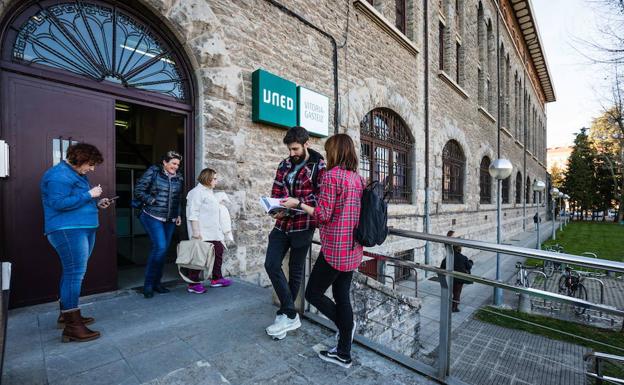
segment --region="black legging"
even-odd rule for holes
[[[350,358],[351,345],[351,339],[353,324],[353,315],[349,292],[354,271],[344,272],[335,269],[327,263],[322,253],[320,253],[310,275],[305,295],[305,298],[323,314],[329,319],[335,323],[340,333],[337,349],[339,356],[346,358]],[[334,301],[324,294],[331,285]]]

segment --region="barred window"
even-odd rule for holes
[[[526,180],[525,191],[525,203],[528,204],[530,203],[530,190],[531,182],[529,177],[528,176]]]
[[[501,187],[502,203],[505,204],[509,203],[510,199],[509,200],[510,181],[510,177],[506,177],[508,178],[503,179],[501,183]]]
[[[384,184],[389,191],[390,201],[397,203],[402,202],[408,204],[411,200],[411,156],[414,144],[414,140],[407,126],[398,114],[388,108],[378,108],[369,112],[360,123],[361,143],[360,164],[359,171],[369,182],[375,180],[379,181]]]
[[[407,18],[406,7],[406,0],[395,0],[395,12],[396,20],[395,24],[398,30],[404,34],[406,33]]]
[[[443,163],[443,167],[442,190],[443,194],[442,198],[443,202],[454,203],[463,203],[463,186],[466,160],[462,149],[458,142],[454,140],[450,140],[445,146],[442,153]]]
[[[491,184],[492,186],[491,177],[489,171],[490,161],[489,157],[485,156],[482,159],[480,167],[480,203],[485,204],[491,204]]]
[[[522,191],[522,176],[520,172],[518,172],[516,177],[515,186],[515,203],[521,203]]]

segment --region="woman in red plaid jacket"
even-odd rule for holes
[[[309,206],[295,198],[288,198],[281,203],[288,208],[300,207],[315,218],[319,226],[321,241],[321,250],[310,276],[305,295],[306,299],[328,318],[334,322],[338,329],[338,346],[327,351],[318,352],[320,358],[347,368],[351,366],[351,345],[356,324],[353,317],[352,307],[349,295],[353,272],[361,263],[363,252],[362,246],[354,240],[354,230],[357,226],[359,219],[362,194],[366,184],[357,172],[358,160],[353,140],[347,134],[338,134],[329,138],[325,144],[327,169],[321,181],[320,192],[316,207]],[[333,300],[326,296],[325,291],[332,286]]]

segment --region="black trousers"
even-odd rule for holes
[[[341,357],[350,358],[351,346],[351,338],[353,326],[353,313],[350,298],[350,289],[353,273],[353,271],[343,272],[335,269],[327,263],[322,253],[320,253],[310,275],[305,294],[305,299],[318,309],[322,314],[335,323],[340,333],[337,349],[338,353]],[[324,294],[331,285],[334,301]]]
[[[294,303],[297,297],[302,282],[306,256],[309,250],[315,229],[298,232],[286,233],[280,230],[274,228],[270,233],[265,262],[264,266],[267,273],[280,302],[280,308],[277,314],[285,314],[290,318],[294,318],[296,314]],[[289,270],[289,277],[287,279],[282,269],[283,258],[290,249]]]

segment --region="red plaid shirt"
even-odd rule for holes
[[[321,244],[321,250],[327,262],[335,269],[341,271],[351,271],[357,269],[361,262],[364,248],[354,239],[354,229],[358,226],[361,204],[361,199],[365,185],[363,179],[356,172],[348,171],[339,167],[334,167],[325,173],[321,184],[319,198],[314,213],[319,225]]]
[[[289,158],[284,159],[278,166],[272,189],[271,196],[274,198],[282,198],[293,197],[298,199],[303,203],[313,207],[317,206],[317,197],[319,193],[319,185],[326,170],[325,163],[321,154],[311,149],[308,149],[309,157],[306,163],[297,174],[292,186],[290,186],[287,180],[288,175],[294,166]],[[316,228],[316,220],[305,213],[299,213],[276,220],[275,227],[279,230],[286,232],[292,232],[303,231]]]

